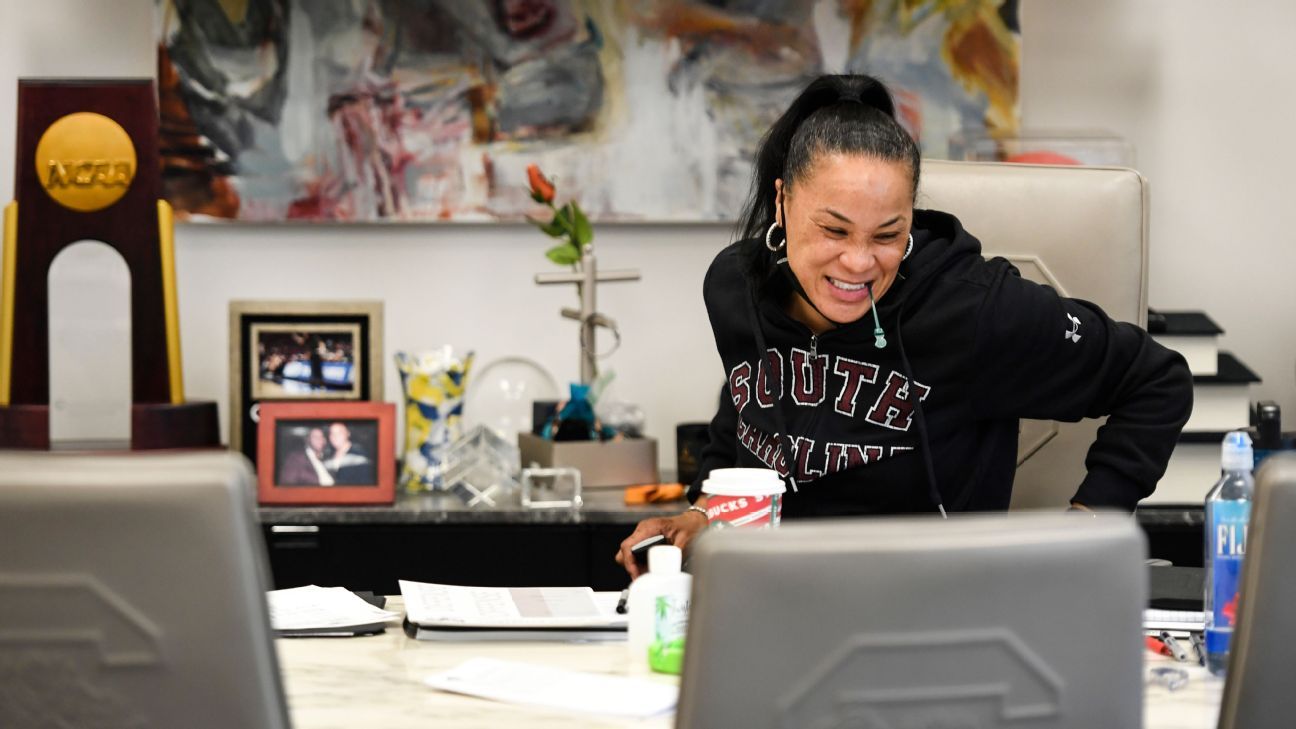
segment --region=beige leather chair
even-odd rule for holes
[[[1147,181],[1135,170],[1117,168],[1067,167],[938,161],[924,161],[917,205],[953,213],[982,243],[986,257],[1002,256],[1013,262],[1029,280],[1050,285],[1064,295],[1098,303],[1112,319],[1147,325],[1148,191]],[[1100,422],[1065,423],[1022,421],[1017,473],[1012,504],[1014,508],[1055,507],[1066,504],[1085,475],[1084,458]]]

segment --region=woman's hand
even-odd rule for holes
[[[635,561],[631,553],[632,547],[645,539],[659,534],[665,536],[669,544],[685,549],[694,537],[706,528],[708,522],[705,514],[694,510],[690,510],[674,517],[656,517],[643,520],[636,527],[633,533],[622,542],[615,558],[618,563],[624,566],[632,579],[637,578],[642,571]]]

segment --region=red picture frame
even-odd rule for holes
[[[394,445],[395,407],[389,402],[311,401],[307,402],[265,402],[261,403],[258,430],[258,502],[266,505],[392,504],[395,498],[395,452]]]

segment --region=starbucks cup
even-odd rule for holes
[[[754,468],[714,469],[702,484],[702,492],[708,495],[706,511],[710,527],[772,528],[778,526],[781,516],[781,504],[787,486],[775,470]]]

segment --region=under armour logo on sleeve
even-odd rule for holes
[[[1081,321],[1077,318],[1069,313],[1065,314],[1071,323],[1071,329],[1064,332],[1064,338],[1076,343],[1082,338],[1078,333]]]

